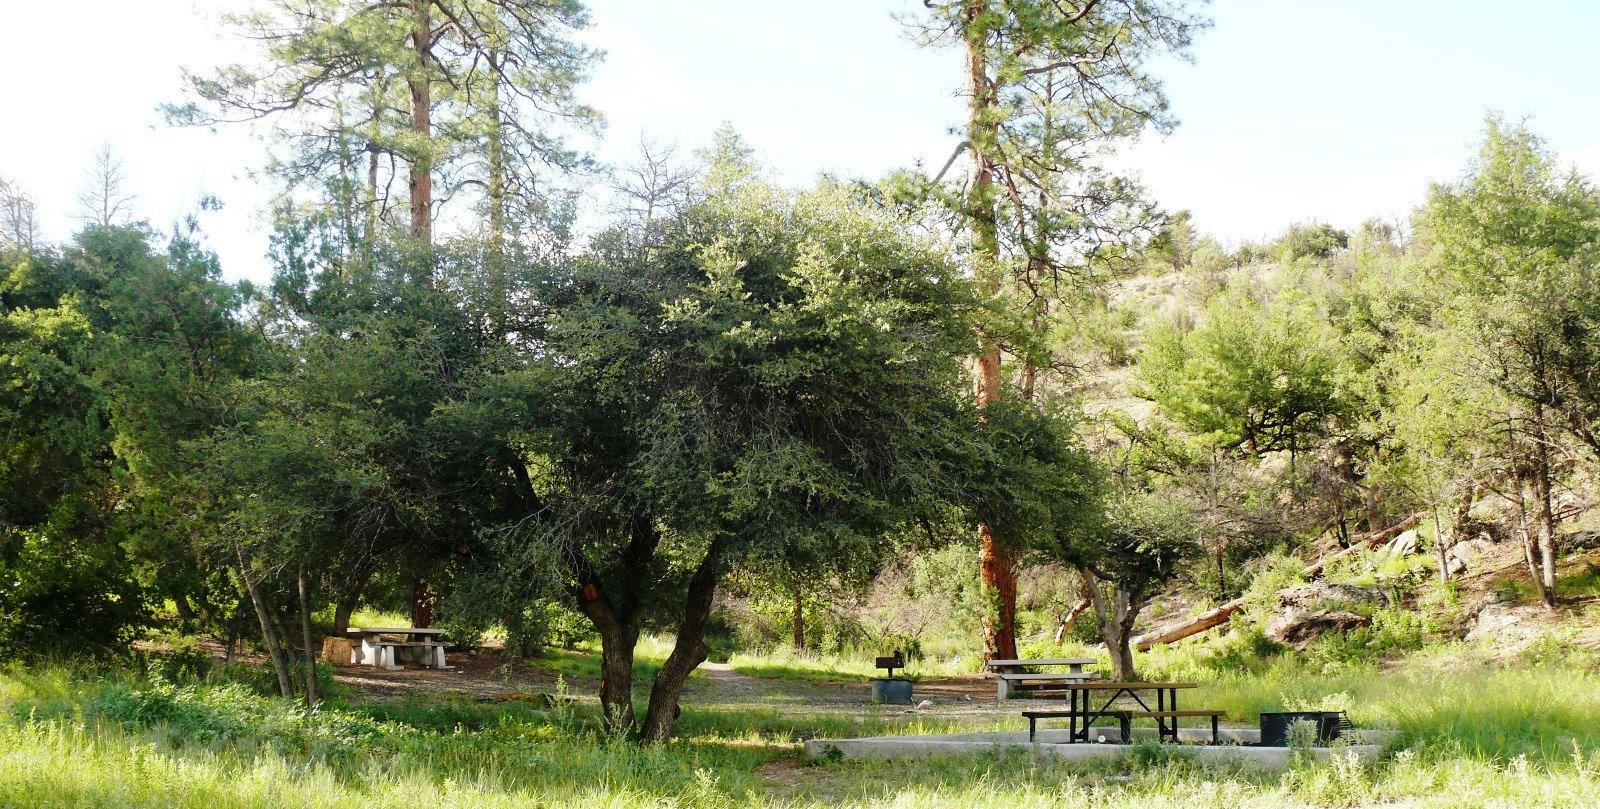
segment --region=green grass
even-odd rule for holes
[[[753,677],[777,680],[822,682],[859,682],[865,678],[884,676],[882,671],[874,666],[875,655],[867,652],[845,655],[833,655],[797,651],[787,645],[758,653],[738,652],[729,657],[729,665],[735,672]],[[976,659],[962,661],[912,660],[904,671],[897,670],[896,675],[913,679],[968,674],[976,672]]]
[[[1557,592],[1559,597],[1563,599],[1570,599],[1596,596],[1600,594],[1600,565],[1593,561],[1587,561],[1582,569],[1574,574],[1557,578]]]
[[[411,616],[402,612],[379,610],[366,606],[361,606],[352,612],[349,625],[357,627],[394,628],[411,627]],[[324,624],[332,624],[332,608],[330,607],[317,616]]]
[[[576,649],[545,649],[539,655],[520,661],[532,668],[565,677],[598,680],[601,676],[602,660],[597,642],[585,642]],[[656,635],[643,635],[635,646],[634,673],[636,687],[647,688],[651,679],[672,650],[672,639]]]
[[[676,807],[851,807],[870,808],[1117,806],[1341,807],[1398,803],[1416,807],[1592,806],[1600,792],[1600,676],[1590,659],[1572,655],[1546,666],[1494,669],[1459,647],[1411,655],[1398,666],[1312,673],[1286,655],[1257,672],[1204,671],[1193,701],[1248,716],[1265,707],[1347,707],[1359,722],[1398,729],[1401,749],[1374,767],[1341,762],[1300,765],[1281,775],[1203,766],[1158,751],[1122,762],[1083,766],[988,756],[944,760],[806,762],[797,753],[802,738],[928,732],[1015,725],[1015,717],[988,720],[709,701],[687,705],[676,742],[645,750],[601,734],[592,707],[486,704],[441,695],[380,702],[336,702],[309,718],[292,705],[227,680],[150,681],[127,671],[54,668],[0,672],[0,807],[353,807],[370,805]],[[1173,655],[1166,666],[1200,665]]]

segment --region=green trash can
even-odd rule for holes
[[[872,678],[872,702],[880,704],[905,705],[913,705],[913,683],[910,679],[896,678]]]

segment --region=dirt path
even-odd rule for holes
[[[985,718],[1016,714],[1031,702],[1013,699],[1002,705],[996,702],[992,682],[979,677],[930,679],[915,682],[915,706],[891,706],[871,704],[869,683],[855,680],[830,681],[763,679],[740,673],[727,663],[706,662],[697,669],[686,688],[686,701],[691,704],[746,707],[751,710],[832,714],[868,718],[906,717]],[[509,664],[496,649],[486,649],[475,655],[448,654],[452,670],[405,669],[391,672],[364,666],[337,666],[336,680],[373,699],[455,695],[484,701],[530,698],[555,692],[558,679],[553,672],[539,668],[539,662]],[[566,690],[581,702],[596,702],[599,683],[592,678],[564,676]],[[646,695],[648,682],[637,683],[640,698]]]
[[[715,684],[716,690],[730,694],[762,695],[770,689],[770,684],[766,681],[737,672],[729,664],[707,661],[699,666],[697,672]]]

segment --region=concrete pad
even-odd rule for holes
[[[1111,728],[1104,733],[1107,743],[1068,743],[1066,730],[1049,730],[1038,732],[1035,743],[1029,745],[1026,732],[963,733],[920,736],[895,736],[842,739],[816,739],[805,742],[807,755],[814,757],[830,755],[833,750],[846,759],[866,758],[885,759],[939,757],[1013,752],[1074,762],[1118,758],[1128,755],[1131,748],[1116,741],[1117,729]],[[1246,741],[1255,729],[1225,729],[1219,737],[1233,742],[1220,744],[1186,743],[1173,749],[1204,763],[1247,764],[1270,770],[1282,770],[1288,768],[1292,755],[1291,748],[1250,746],[1254,742]],[[1346,744],[1336,748],[1313,748],[1304,751],[1320,762],[1336,756],[1352,756],[1361,761],[1375,761],[1381,752],[1379,744]],[[1199,728],[1192,733],[1180,732],[1180,738],[1201,741]],[[1205,728],[1202,741],[1209,742],[1211,733]],[[1145,735],[1135,731],[1135,738]]]

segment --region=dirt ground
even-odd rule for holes
[[[706,662],[690,677],[687,698],[705,704],[800,710],[863,716],[923,714],[948,718],[1014,716],[1034,702],[1027,700],[996,701],[993,681],[978,676],[923,679],[916,682],[914,706],[880,706],[869,702],[869,683],[863,679],[832,682],[756,678],[738,673],[727,664]],[[385,699],[419,695],[457,695],[480,700],[538,699],[558,690],[557,674],[537,662],[510,662],[497,647],[488,647],[472,653],[454,652],[447,654],[448,670],[434,670],[411,666],[395,672],[367,666],[336,666],[335,679],[368,698]],[[1502,642],[1518,640],[1523,643],[1546,632],[1563,630],[1580,644],[1600,646],[1600,625],[1590,597],[1575,599],[1554,616],[1535,605],[1519,605],[1511,611]],[[1503,580],[1529,577],[1513,547],[1500,546],[1479,560],[1459,579],[1463,603],[1484,600]],[[566,675],[563,684],[567,693],[581,702],[595,701],[599,683],[594,678]],[[1567,559],[1563,573],[1576,573],[1584,565],[1600,561],[1600,550]],[[214,656],[223,657],[221,644],[207,642]]]
[[[870,684],[865,681],[827,682],[754,678],[734,671],[728,664],[706,662],[692,676],[685,695],[692,701],[721,706],[747,705],[769,710],[791,707],[813,713],[877,716],[896,715],[926,715],[947,718],[983,718],[1016,714],[1033,702],[1015,699],[997,703],[993,681],[978,677],[935,678],[915,682],[915,706],[883,706],[870,702]],[[474,653],[448,653],[449,671],[410,667],[394,672],[367,666],[336,666],[335,680],[370,698],[385,699],[417,695],[459,695],[486,701],[539,699],[558,690],[556,675],[533,664],[507,662],[498,649],[487,648]],[[563,683],[567,693],[580,702],[595,701],[599,683],[591,678],[567,675]]]

